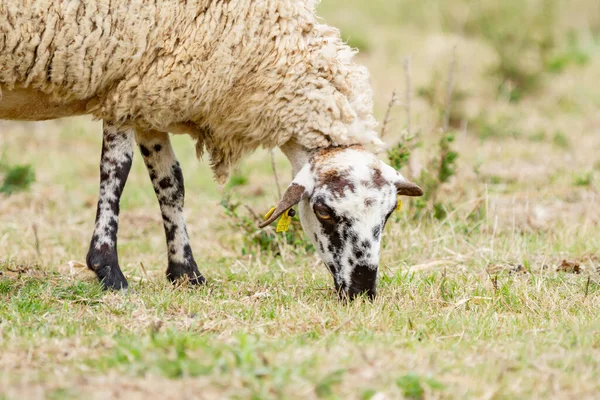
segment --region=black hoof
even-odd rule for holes
[[[190,264],[186,264],[174,262],[170,262],[167,271],[167,279],[173,283],[175,283],[187,280],[191,285],[202,285],[207,281],[199,271],[195,263]]]
[[[102,284],[104,290],[123,290],[128,288],[128,283],[125,277],[121,271],[119,267],[113,268],[107,265],[99,268],[95,271],[101,284]]]
[[[119,266],[116,254],[106,251],[98,251],[90,250],[86,258],[86,261],[88,268],[95,272],[104,290],[122,290],[128,288],[128,283]]]

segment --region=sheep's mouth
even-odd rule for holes
[[[365,296],[372,301],[375,299],[377,290],[377,269],[367,265],[361,265],[355,267],[351,275],[351,280],[350,284],[346,284],[345,282],[334,275],[334,284],[336,292],[341,300],[353,300],[358,297]],[[332,270],[331,266],[329,269]]]
[[[376,297],[376,287],[374,286],[367,288],[363,288],[352,285],[348,286],[344,284],[340,285],[336,283],[335,288],[339,298],[342,301],[352,301],[359,297],[363,296],[372,302]]]

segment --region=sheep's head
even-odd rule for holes
[[[388,219],[397,206],[397,196],[420,196],[424,193],[418,186],[408,181],[399,173],[372,154],[358,146],[322,149],[315,152],[297,174],[274,212],[260,227],[264,227],[272,222],[297,203],[303,228],[309,236],[322,259],[333,276],[335,287],[340,296],[352,298],[360,294],[367,294],[370,299],[375,297],[382,231]]]

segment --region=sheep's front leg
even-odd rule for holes
[[[139,146],[151,179],[161,209],[168,251],[168,259],[167,278],[174,283],[182,278],[188,279],[191,284],[201,284],[206,281],[199,271],[191,250],[183,212],[185,191],[182,172],[173,150],[169,137],[167,133],[152,131],[136,131],[136,140]]]
[[[133,138],[134,134],[132,130],[117,128],[105,122],[103,128],[103,142],[100,169],[100,188],[94,232],[86,259],[88,267],[95,272],[105,289],[125,289],[129,285],[118,264],[117,245],[117,235],[120,209],[119,205],[121,196],[131,167],[133,154]]]

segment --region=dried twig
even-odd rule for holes
[[[491,275],[489,271],[486,271],[491,282],[493,286],[494,292],[497,292],[498,290],[498,276],[497,274],[493,276]]]
[[[278,177],[275,160],[274,152],[271,148],[270,152],[271,160],[274,178],[276,184],[278,195],[278,199],[282,199],[282,195]]]
[[[446,94],[446,99],[444,116],[443,125],[443,131],[444,133],[448,131],[452,102],[452,97],[454,82],[454,78],[456,59],[456,46],[454,46],[452,52],[452,57],[450,65],[448,80],[448,84]]]
[[[585,290],[585,297],[587,297],[589,292],[589,287],[591,282],[591,278],[592,277],[588,276],[587,282]]]
[[[411,59],[410,57],[406,57],[404,61],[405,83],[405,102],[404,106],[406,114],[406,129],[404,141],[405,141],[406,145],[411,147],[411,153],[414,151],[416,135],[413,137],[412,130],[411,105],[412,93],[412,82]],[[412,156],[407,165],[409,177],[414,177],[416,176],[415,172],[414,157]]]
[[[406,57],[404,62],[405,80],[406,87],[405,98],[405,106],[407,123],[406,124],[406,129],[407,137],[410,137],[412,131],[411,124],[411,94],[412,90],[411,79],[411,61],[410,57]]]
[[[262,222],[263,220],[264,219],[260,217],[258,213],[254,211],[251,207],[245,204],[244,205],[244,206],[247,210],[257,222]]]
[[[394,89],[392,93],[392,96],[388,105],[384,119],[382,125],[380,137],[382,138],[386,135],[388,125],[391,121],[391,111],[397,102],[397,93],[395,89]]]
[[[143,273],[147,279],[148,277],[149,279],[147,271],[142,261],[139,262],[141,263],[139,263]]]
[[[38,232],[36,223],[33,223],[32,225],[35,241],[35,247],[37,255],[41,258],[40,246]]]
[[[446,295],[445,285],[446,281],[447,271],[445,267],[443,271],[442,280],[440,286],[440,293],[443,299],[445,300],[447,296]]]

